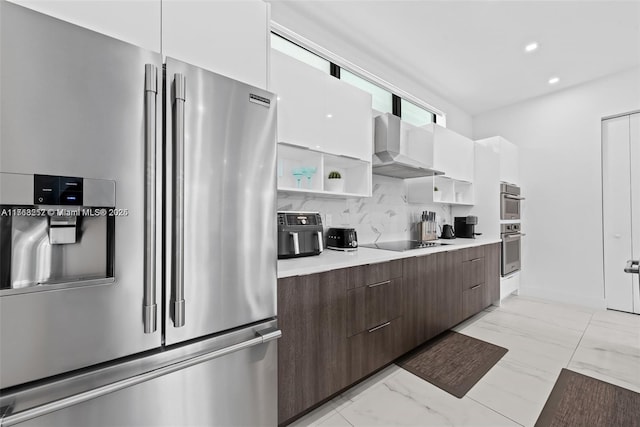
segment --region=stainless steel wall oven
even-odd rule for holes
[[[509,224],[501,224],[501,236],[502,240],[501,249],[501,274],[503,277],[520,270],[521,268],[521,239],[525,234],[520,232],[520,223],[511,223]]]
[[[500,195],[501,211],[500,218],[503,220],[517,220],[521,219],[521,200],[525,199],[520,195],[521,193],[520,187],[511,184],[501,183],[500,190]]]

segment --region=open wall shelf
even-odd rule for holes
[[[278,191],[293,193],[308,193],[316,195],[324,195],[330,197],[371,197],[371,163],[360,159],[330,154],[288,144],[280,143],[278,147],[277,175]],[[332,170],[341,174],[342,188],[334,188],[327,177]]]

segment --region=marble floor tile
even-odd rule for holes
[[[460,332],[476,323],[489,314],[494,310],[485,309],[479,313],[473,316],[452,328],[453,331]]]
[[[546,323],[542,323],[534,319],[514,313],[503,311],[499,309],[485,316],[480,320],[461,330],[461,333],[504,347],[509,350],[503,359],[516,360],[537,368],[544,369],[553,374],[568,363],[583,333],[584,332]]]
[[[590,324],[628,332],[628,333],[633,334],[637,337],[640,337],[640,315],[609,310],[601,310],[594,314]]]
[[[369,392],[374,389],[376,385],[381,384],[399,373],[399,372],[404,370],[395,364],[392,364],[363,381],[349,389],[331,401],[332,406],[339,411],[345,408],[364,396]]]
[[[548,301],[530,297],[512,296],[502,301],[499,311],[515,313],[521,316],[536,320],[542,324],[562,327],[578,331],[584,331],[595,311],[597,310],[585,307]]]
[[[635,391],[640,392],[640,316],[611,312],[603,312],[596,315],[588,327],[574,354],[568,367],[573,370]]]
[[[336,413],[325,419],[316,426],[320,427],[352,427],[352,425],[340,414],[336,411]]]
[[[519,426],[515,422],[480,404],[468,398],[459,399],[443,391],[409,372],[402,371],[378,384],[367,394],[338,412],[352,425],[357,426]]]
[[[338,424],[323,424],[326,422],[330,422],[331,419],[335,421],[334,417],[339,414],[335,409],[333,405],[325,404],[295,421],[291,424],[288,425],[291,427],[301,427],[310,426],[308,427],[323,425],[340,425]]]
[[[502,359],[468,392],[466,396],[525,426],[530,426],[534,425],[553,387],[562,367],[557,367],[557,373],[552,373],[515,360],[508,360]]]

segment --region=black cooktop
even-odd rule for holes
[[[440,246],[445,245],[449,245],[449,243],[444,243],[433,241],[423,242],[411,240],[403,240],[399,241],[380,242],[369,244],[362,244],[359,246],[370,248],[387,250],[400,252],[415,249],[419,249]]]

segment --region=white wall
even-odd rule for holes
[[[523,265],[521,277],[521,293],[604,308],[601,173],[601,117],[640,109],[640,69],[633,69],[548,95],[476,116],[473,120],[474,139],[500,135],[520,146],[520,179],[526,200],[523,204],[523,231],[528,234],[523,240]]]

